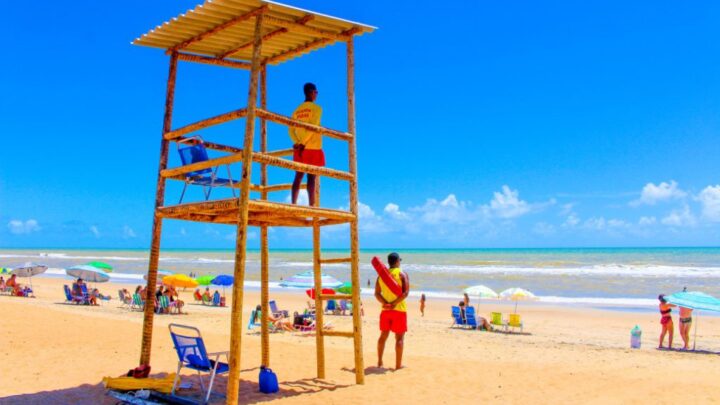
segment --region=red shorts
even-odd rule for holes
[[[318,150],[312,149],[304,149],[301,153],[298,149],[294,149],[293,154],[293,161],[312,165],[319,166],[325,166],[325,158],[323,150],[319,149]]]
[[[405,312],[393,310],[383,310],[380,315],[380,331],[385,332],[391,331],[395,333],[403,333],[407,331],[407,313]]]

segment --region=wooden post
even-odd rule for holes
[[[314,217],[312,222],[313,236],[313,269],[314,279],[315,301],[316,327],[316,336],[317,378],[325,379],[325,372],[324,341],[323,330],[324,320],[323,301],[321,298],[322,283],[321,279],[322,275],[321,273],[320,228],[317,217]],[[316,206],[320,206],[320,193],[318,188],[319,182],[316,182],[315,199]]]
[[[247,234],[249,194],[249,189],[251,177],[253,145],[256,113],[258,80],[261,67],[262,26],[263,14],[259,14],[256,18],[254,37],[253,54],[249,90],[246,123],[243,151],[241,188],[240,192],[237,225],[236,250],[235,257],[233,295],[231,317],[231,327],[229,367],[227,390],[227,404],[236,405],[238,401],[240,383],[239,379],[241,367],[241,345],[243,329],[242,324],[242,316]]]
[[[350,203],[350,210],[355,216],[350,225],[351,253],[351,272],[354,340],[355,368],[356,384],[364,384],[364,370],[362,336],[362,325],[360,299],[359,254],[358,211],[358,191],[357,174],[356,143],[355,105],[354,82],[354,46],[352,35],[347,41],[347,86],[348,108],[348,132],[353,136],[349,144],[349,172],[354,176],[349,183]]]
[[[145,302],[141,350],[140,365],[150,364],[154,311],[153,299],[156,286],[162,226],[162,218],[158,215],[157,208],[164,206],[165,178],[160,174],[167,166],[169,143],[164,137],[165,134],[171,130],[178,56],[177,51],[171,54],[166,92],[166,98],[163,128],[163,135],[161,142],[159,165],[156,192],[155,210],[153,220],[152,233]]]
[[[261,267],[261,308],[262,312],[261,339],[261,366],[270,367],[269,330],[267,320],[269,312],[270,313],[268,301],[269,301],[269,267],[268,226],[263,224],[260,228],[261,253],[260,257]],[[267,67],[263,65],[260,78],[260,100],[261,108],[266,109],[267,99],[266,89],[267,83]],[[266,118],[261,119],[261,153],[267,152],[267,131]],[[261,164],[261,184],[263,187],[267,185],[267,164]],[[268,193],[264,188],[261,194],[261,200],[267,200]]]

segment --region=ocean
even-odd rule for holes
[[[460,297],[464,288],[482,283],[498,292],[510,287],[522,287],[534,293],[543,302],[563,304],[568,303],[647,307],[657,305],[657,294],[678,292],[685,288],[720,296],[720,248],[567,248],[561,249],[419,249],[398,251],[403,259],[402,268],[409,274],[413,295],[424,293],[429,297]],[[0,267],[14,267],[31,261],[49,266],[46,276],[65,277],[64,268],[90,261],[102,261],[114,266],[111,281],[142,283],[142,276],[147,270],[149,254],[147,250],[69,249],[0,249]],[[233,274],[234,254],[232,250],[165,249],[161,251],[160,268],[178,273],[214,274]],[[283,278],[312,269],[312,250],[271,250],[270,255],[270,271],[271,287],[276,289]],[[389,251],[375,249],[360,251],[362,293],[371,294],[375,276],[369,260],[374,256],[385,258]],[[260,275],[259,251],[253,250],[247,252],[246,285],[254,289],[259,285]],[[349,281],[349,264],[332,264],[323,266],[323,272],[343,281]],[[341,250],[324,250],[324,257],[347,257],[349,252]]]

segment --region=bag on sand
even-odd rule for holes
[[[130,369],[127,374],[128,377],[141,378],[146,378],[149,376],[151,367],[149,366],[151,365],[142,365],[132,369]]]
[[[259,386],[260,392],[268,394],[278,392],[279,390],[278,380],[276,375],[270,368],[261,367],[259,375]]]

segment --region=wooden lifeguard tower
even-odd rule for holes
[[[164,218],[236,225],[237,231],[233,291],[227,404],[238,403],[241,352],[243,296],[248,225],[260,227],[261,253],[262,365],[269,366],[269,332],[267,327],[269,270],[268,227],[312,227],[314,283],[316,308],[321,309],[326,299],[351,299],[353,306],[353,331],[323,331],[323,310],[316,311],[317,376],[324,379],[324,337],[344,337],[353,339],[356,383],[364,383],[360,302],[358,219],[354,77],[354,36],[374,31],[372,27],[268,1],[256,0],[208,0],[203,4],[164,23],[135,40],[133,44],[164,49],[170,57],[163,130],[161,142],[156,198],[147,282],[147,302],[152,302],[156,283],[162,225]],[[266,84],[268,68],[337,42],[345,42],[347,49],[347,132],[308,124],[267,110]],[[179,61],[200,63],[249,70],[250,74],[247,107],[225,113],[175,129],[172,124],[177,65]],[[267,151],[267,121],[298,128],[321,132],[324,136],[348,142],[348,172],[298,163],[285,157],[292,156],[292,149]],[[349,185],[349,211],[310,206],[300,206],[268,201],[268,193],[291,189],[289,184],[268,184],[267,166],[288,169],[288,179],[294,170],[346,181]],[[242,163],[241,181],[229,185],[239,190],[239,197],[171,205],[165,205],[165,180],[185,180],[188,173],[231,163]],[[167,168],[170,144],[174,142],[194,142],[188,135],[208,127],[243,118],[246,125],[241,147],[204,141],[205,148],[228,153],[224,156],[173,168]],[[350,224],[350,256],[345,258],[323,258],[320,249],[320,233],[323,226]],[[332,296],[321,294],[321,266],[327,263],[350,263],[352,294]],[[153,305],[145,305],[140,364],[150,364],[153,323]],[[257,118],[260,122],[260,151],[253,150]],[[254,164],[260,167],[260,184],[251,184],[251,174]],[[250,192],[257,193],[259,198],[251,198]]]

